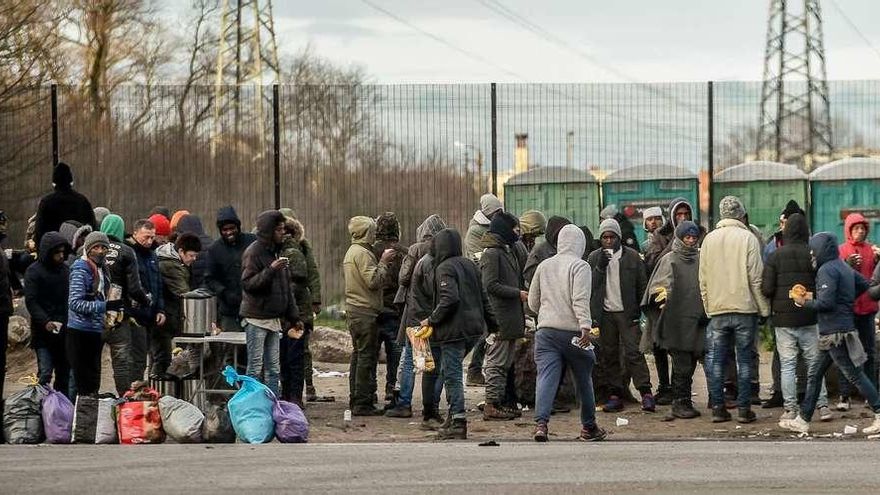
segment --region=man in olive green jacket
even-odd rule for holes
[[[353,349],[350,366],[350,406],[354,416],[384,415],[384,410],[375,407],[378,330],[377,318],[383,306],[382,291],[383,283],[388,274],[387,264],[393,255],[393,251],[387,250],[378,261],[372,250],[372,245],[375,240],[376,224],[372,217],[356,216],[349,221],[348,228],[351,238],[351,245],[344,258],[343,267],[345,286],[346,317],[353,345]]]

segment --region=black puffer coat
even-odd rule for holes
[[[251,244],[244,252],[242,262],[242,286],[243,290],[240,314],[243,318],[265,319],[280,318],[289,326],[299,320],[298,310],[295,299],[291,291],[290,276],[287,269],[274,270],[270,266],[279,256],[282,246],[273,242],[273,233],[276,225],[285,223],[284,215],[275,210],[270,210],[260,214],[257,220],[257,229],[258,241]]]
[[[774,327],[798,327],[817,324],[817,317],[815,312],[806,308],[797,308],[789,296],[789,291],[796,283],[806,287],[807,291],[815,293],[815,273],[808,244],[810,233],[806,218],[798,212],[788,217],[783,233],[783,245],[769,255],[763,269],[762,282],[762,294],[771,301],[772,323]]]

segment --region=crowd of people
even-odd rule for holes
[[[702,415],[693,402],[692,383],[699,362],[705,370],[712,422],[736,421],[749,424],[757,419],[752,406],[781,407],[780,428],[807,433],[814,415],[821,421],[832,419],[831,409],[849,410],[853,388],[876,415],[864,433],[880,433],[880,407],[874,321],[880,297],[880,251],[868,242],[869,222],[857,212],[846,217],[843,244],[830,232],[811,235],[805,212],[792,200],[780,212],[780,230],[765,242],[740,199],[729,195],[719,201],[720,220],[709,233],[697,223],[693,206],[681,198],[643,210],[645,241],[639,245],[632,222],[612,205],[603,210],[597,230],[533,210],[515,217],[495,195],[485,194],[464,235],[433,213],[418,226],[412,246],[402,245],[400,225],[394,212],[350,218],[347,227],[352,242],[343,260],[345,318],[352,341],[349,408],[354,416],[412,417],[417,372],[409,329],[430,327],[428,344],[436,366],[421,371],[422,429],[436,431],[438,439],[467,439],[464,384],[486,387],[480,408],[485,421],[507,421],[523,416],[523,404],[534,407],[534,440],[547,442],[551,413],[568,409],[564,391],[573,389],[580,404],[581,441],[598,441],[607,436],[596,420],[596,410],[615,413],[634,406],[650,413],[669,405],[672,418],[693,419]],[[220,208],[215,222],[220,238],[210,239],[197,215],[158,206],[127,228],[123,218],[106,207],[95,208],[73,188],[73,171],[63,162],[53,170],[54,191],[43,198],[29,224],[26,248],[0,255],[0,328],[8,325],[14,290],[25,295],[40,381],[71,397],[97,394],[101,386],[101,355],[106,344],[110,351],[115,390],[121,395],[140,379],[171,380],[172,339],[183,331],[182,299],[193,289],[208,289],[217,299],[219,331],[246,333],[247,374],[264,382],[278,397],[301,404],[319,399],[313,384],[309,339],[322,304],[319,269],[303,225],[291,209],[265,211],[256,218],[253,233],[246,233],[232,205]],[[769,320],[774,341],[773,394],[763,404],[759,396],[759,328]],[[833,363],[840,377],[840,398],[830,403],[824,376]],[[376,377],[381,347],[386,357],[384,395]],[[646,354],[652,353],[658,383],[653,384]],[[6,237],[6,218],[0,213],[0,236]],[[443,390],[448,409],[440,410]]]

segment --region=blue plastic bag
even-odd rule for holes
[[[303,411],[297,404],[281,400],[277,400],[275,404],[273,412],[273,416],[275,423],[275,432],[279,441],[283,443],[305,443],[308,441],[309,425],[308,421]]]
[[[251,377],[237,374],[233,367],[227,365],[222,373],[229,385],[233,385],[237,382],[241,384],[239,389],[228,402],[227,406],[234,430],[241,441],[252,444],[269,442],[275,437],[275,426],[273,418],[273,408],[276,401],[274,394],[263,384]]]
[[[56,444],[67,444],[71,442],[72,429],[74,416],[74,404],[63,394],[53,389],[49,388],[47,394],[42,403],[42,419],[47,443]]]

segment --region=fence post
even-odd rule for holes
[[[492,194],[497,196],[498,192],[497,183],[497,110],[496,87],[496,83],[491,83],[491,188]]]
[[[280,147],[280,137],[279,86],[277,83],[273,85],[273,164],[274,168],[273,172],[274,178],[274,205],[276,210],[281,208],[281,186]]]
[[[714,92],[713,81],[708,81],[707,88],[707,141],[707,162],[708,168],[707,189],[709,201],[708,210],[708,227],[711,231],[715,223],[715,202],[713,193],[714,171]]]
[[[57,84],[52,84],[50,88],[51,125],[52,147],[52,158],[53,168],[58,165],[60,159],[59,148],[58,121],[57,89]]]

